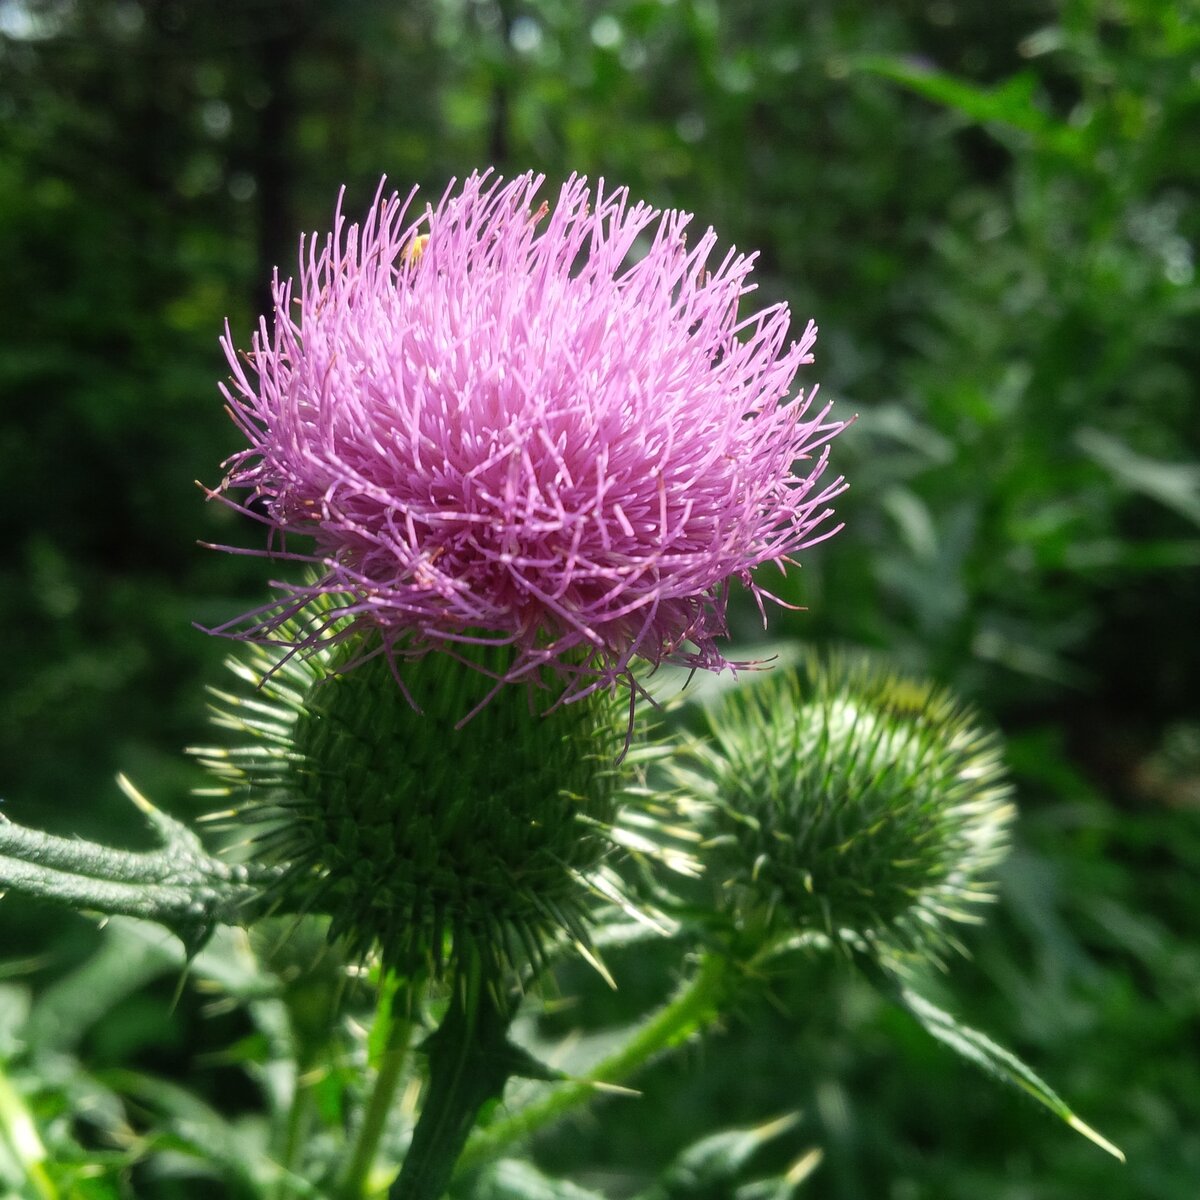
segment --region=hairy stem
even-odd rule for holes
[[[718,1017],[731,985],[729,960],[723,954],[706,954],[694,975],[659,1012],[642,1025],[623,1047],[596,1065],[585,1078],[563,1084],[540,1100],[474,1134],[460,1158],[456,1174],[468,1172],[499,1156],[510,1144],[522,1140],[594,1096],[599,1085],[622,1083],[654,1057],[680,1044]]]
[[[389,1193],[390,1200],[440,1200],[448,1186],[457,1161],[483,1105],[500,1096],[517,1060],[507,1038],[515,1004],[500,983],[499,972],[487,971],[476,953],[457,975],[445,1018],[426,1045],[429,1061],[429,1082],[413,1138],[399,1176]]]
[[[122,783],[163,843],[159,849],[143,852],[120,850],[81,839],[56,837],[0,818],[0,889],[107,915],[120,915],[155,921],[174,931],[190,947],[199,947],[215,924],[245,924],[261,913],[276,869],[233,865],[208,855],[192,831],[152,806],[127,783]]]

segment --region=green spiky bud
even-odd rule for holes
[[[782,669],[726,692],[709,712],[711,739],[693,744],[672,769],[703,833],[706,874],[718,883],[720,910],[742,925],[778,932],[818,930],[835,940],[937,954],[949,939],[946,921],[970,919],[977,902],[989,898],[988,872],[1004,851],[1013,811],[1002,766],[1000,741],[945,689],[900,675],[869,657],[811,658],[795,669]]]
[[[552,707],[553,690],[507,685],[488,698],[493,682],[508,667],[507,647],[462,647],[463,659],[444,653],[393,664],[384,653],[361,662],[362,643],[333,640],[299,656],[259,645],[229,664],[249,688],[240,694],[219,694],[218,724],[249,736],[241,745],[196,751],[235,802],[229,813],[254,825],[257,855],[286,866],[279,887],[288,905],[331,914],[333,931],[360,953],[377,944],[389,966],[402,971],[441,970],[469,947],[494,962],[541,961],[547,942],[563,933],[581,943],[587,941],[586,918],[596,888],[612,884],[603,863],[613,847],[620,757],[627,726],[623,708],[607,693]]]

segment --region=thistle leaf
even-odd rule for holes
[[[899,992],[902,1003],[931,1035],[992,1077],[1011,1085],[1028,1095],[1075,1130],[1120,1161],[1125,1162],[1124,1153],[1078,1117],[1048,1084],[1014,1054],[996,1043],[986,1035],[960,1023],[954,1016],[925,999],[908,987]]]

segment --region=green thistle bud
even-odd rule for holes
[[[332,935],[344,938],[356,953],[378,945],[388,965],[400,970],[442,972],[450,957],[474,949],[491,962],[541,961],[548,942],[563,933],[586,945],[586,915],[598,890],[612,896],[616,888],[604,862],[619,837],[612,829],[619,805],[618,765],[626,729],[624,710],[614,698],[601,692],[541,715],[555,694],[530,685],[489,690],[509,665],[507,647],[463,646],[461,658],[439,653],[399,664],[409,701],[386,654],[361,661],[361,641],[339,643],[336,636],[303,654],[288,656],[285,649],[255,646],[229,664],[249,690],[244,694],[218,694],[217,724],[250,737],[243,745],[194,751],[235,803],[228,814],[253,825],[256,854],[285,866],[279,887],[286,907],[330,913]]]
[[[671,769],[703,834],[706,874],[720,883],[720,908],[743,927],[764,928],[769,934],[818,929],[835,941],[937,954],[949,938],[945,922],[969,920],[977,903],[990,897],[985,875],[1003,853],[1014,812],[1002,766],[1000,741],[946,690],[899,675],[866,657],[838,657],[825,662],[813,658],[727,692],[709,713],[711,740],[693,744]]]

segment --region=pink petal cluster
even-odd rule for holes
[[[278,534],[312,536],[312,553],[286,555],[316,563],[320,577],[219,631],[268,641],[318,594],[337,595],[335,614],[352,619],[339,636],[374,631],[371,647],[399,658],[484,640],[512,645],[511,667],[500,681],[516,681],[547,663],[563,672],[568,700],[628,676],[633,658],[715,669],[727,664],[715,642],[725,634],[728,581],[742,579],[760,601],[767,594],[749,573],[764,562],[780,563],[831,534],[829,502],[845,484],[822,481],[830,440],[844,427],[802,393],[788,399],[794,375],[811,357],[815,326],[789,344],[789,311],[781,304],[739,317],[754,257],[730,250],[718,258],[712,229],[688,245],[689,214],[631,202],[627,192],[570,178],[552,205],[538,204],[542,178],[528,174],[507,182],[485,171],[417,214],[413,199],[379,193],[364,223],[347,227],[339,204],[332,235],[302,242],[299,284],[276,281],[273,326],[263,320],[243,361],[227,332],[222,342],[234,374],[223,393],[249,447],[231,458],[218,495],[249,488],[243,510],[259,514]]]

